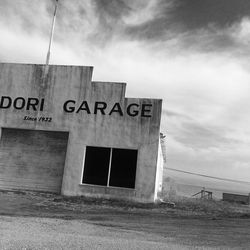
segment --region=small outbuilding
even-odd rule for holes
[[[48,67],[44,65],[0,63],[0,125],[1,129],[0,150],[0,188],[52,192],[70,196],[78,196],[82,195],[91,196],[120,198],[145,202],[154,202],[157,198],[157,194],[161,189],[163,160],[159,141],[162,100],[152,99],[129,98],[125,97],[126,84],[110,82],[92,82],[93,67],[52,65]]]
[[[229,193],[223,193],[223,201],[238,203],[249,205],[250,203],[250,194],[248,195],[237,194]]]

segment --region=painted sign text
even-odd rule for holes
[[[84,100],[78,102],[74,100],[68,100],[63,103],[62,110],[66,113],[87,114],[91,114],[98,115],[96,114],[106,115],[110,115],[117,114],[121,116],[127,115],[133,117],[139,116],[144,117],[152,117],[152,104],[145,104],[131,103],[126,105],[122,105],[118,102],[112,103],[107,103],[103,101],[98,101],[89,103],[88,101]],[[36,111],[44,111],[46,103],[44,98],[40,98],[28,97],[29,98],[19,97],[13,98],[9,96],[1,96],[0,101],[0,109],[8,109],[12,108],[17,110]],[[34,118],[25,115],[24,120],[32,121]],[[40,121],[47,121],[46,118],[48,117],[39,117]],[[52,121],[49,118],[48,122]],[[38,117],[34,120],[37,121]]]

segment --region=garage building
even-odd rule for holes
[[[0,152],[0,189],[11,190],[23,190],[42,191],[58,193],[69,196],[80,196],[78,195],[105,197],[120,198],[145,202],[151,202],[157,200],[157,194],[161,189],[163,159],[159,141],[162,100],[155,99],[125,98],[126,83],[92,82],[93,67],[52,65],[48,67],[44,65],[0,63],[0,123],[1,129]]]

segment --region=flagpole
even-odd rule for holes
[[[51,47],[53,39],[54,31],[56,17],[58,2],[58,0],[56,0],[54,14],[52,24],[50,35],[49,47],[48,50],[46,60],[46,67],[48,67],[50,59],[50,55]]]

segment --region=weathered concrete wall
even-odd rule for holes
[[[156,200],[162,195],[163,181],[163,173],[164,161],[162,149],[161,144],[161,138],[159,138],[159,146],[158,150],[157,165],[157,170],[155,184],[155,195],[154,200]]]
[[[1,96],[9,96],[12,100],[12,104],[9,108],[9,99],[5,98],[0,109],[0,127],[53,131],[64,131],[69,132],[68,144],[62,186],[62,194],[67,195],[103,195],[128,198],[144,201],[153,201],[155,192],[155,182],[157,170],[157,157],[159,137],[159,131],[161,112],[161,100],[155,99],[124,98],[126,85],[122,83],[91,82],[93,68],[78,66],[50,66],[48,75],[44,74],[45,65],[6,64],[0,63],[0,80]],[[119,148],[127,148],[138,149],[138,157],[135,190],[128,189],[85,185],[80,185],[86,146],[101,146]],[[106,102],[107,106],[104,114],[98,109],[94,115],[95,102]],[[27,104],[28,98],[38,98],[39,104],[35,107]],[[112,112],[112,108],[117,101],[124,113]],[[86,112],[86,106],[82,106],[85,110],[77,110],[83,101],[87,102],[89,108]],[[138,106],[132,106],[128,113],[126,110],[129,104],[137,104]],[[30,100],[30,104],[34,104],[37,100]],[[22,108],[23,103],[23,97],[26,105]],[[138,109],[139,114],[133,116]],[[14,99],[21,96],[15,103]],[[70,101],[65,107],[65,101]],[[76,110],[72,111],[76,106]]]
[[[53,192],[57,193],[61,193],[61,188],[67,145],[68,133],[64,132],[57,132],[34,130],[14,129],[2,128],[0,144],[0,188],[11,189],[22,189]]]

